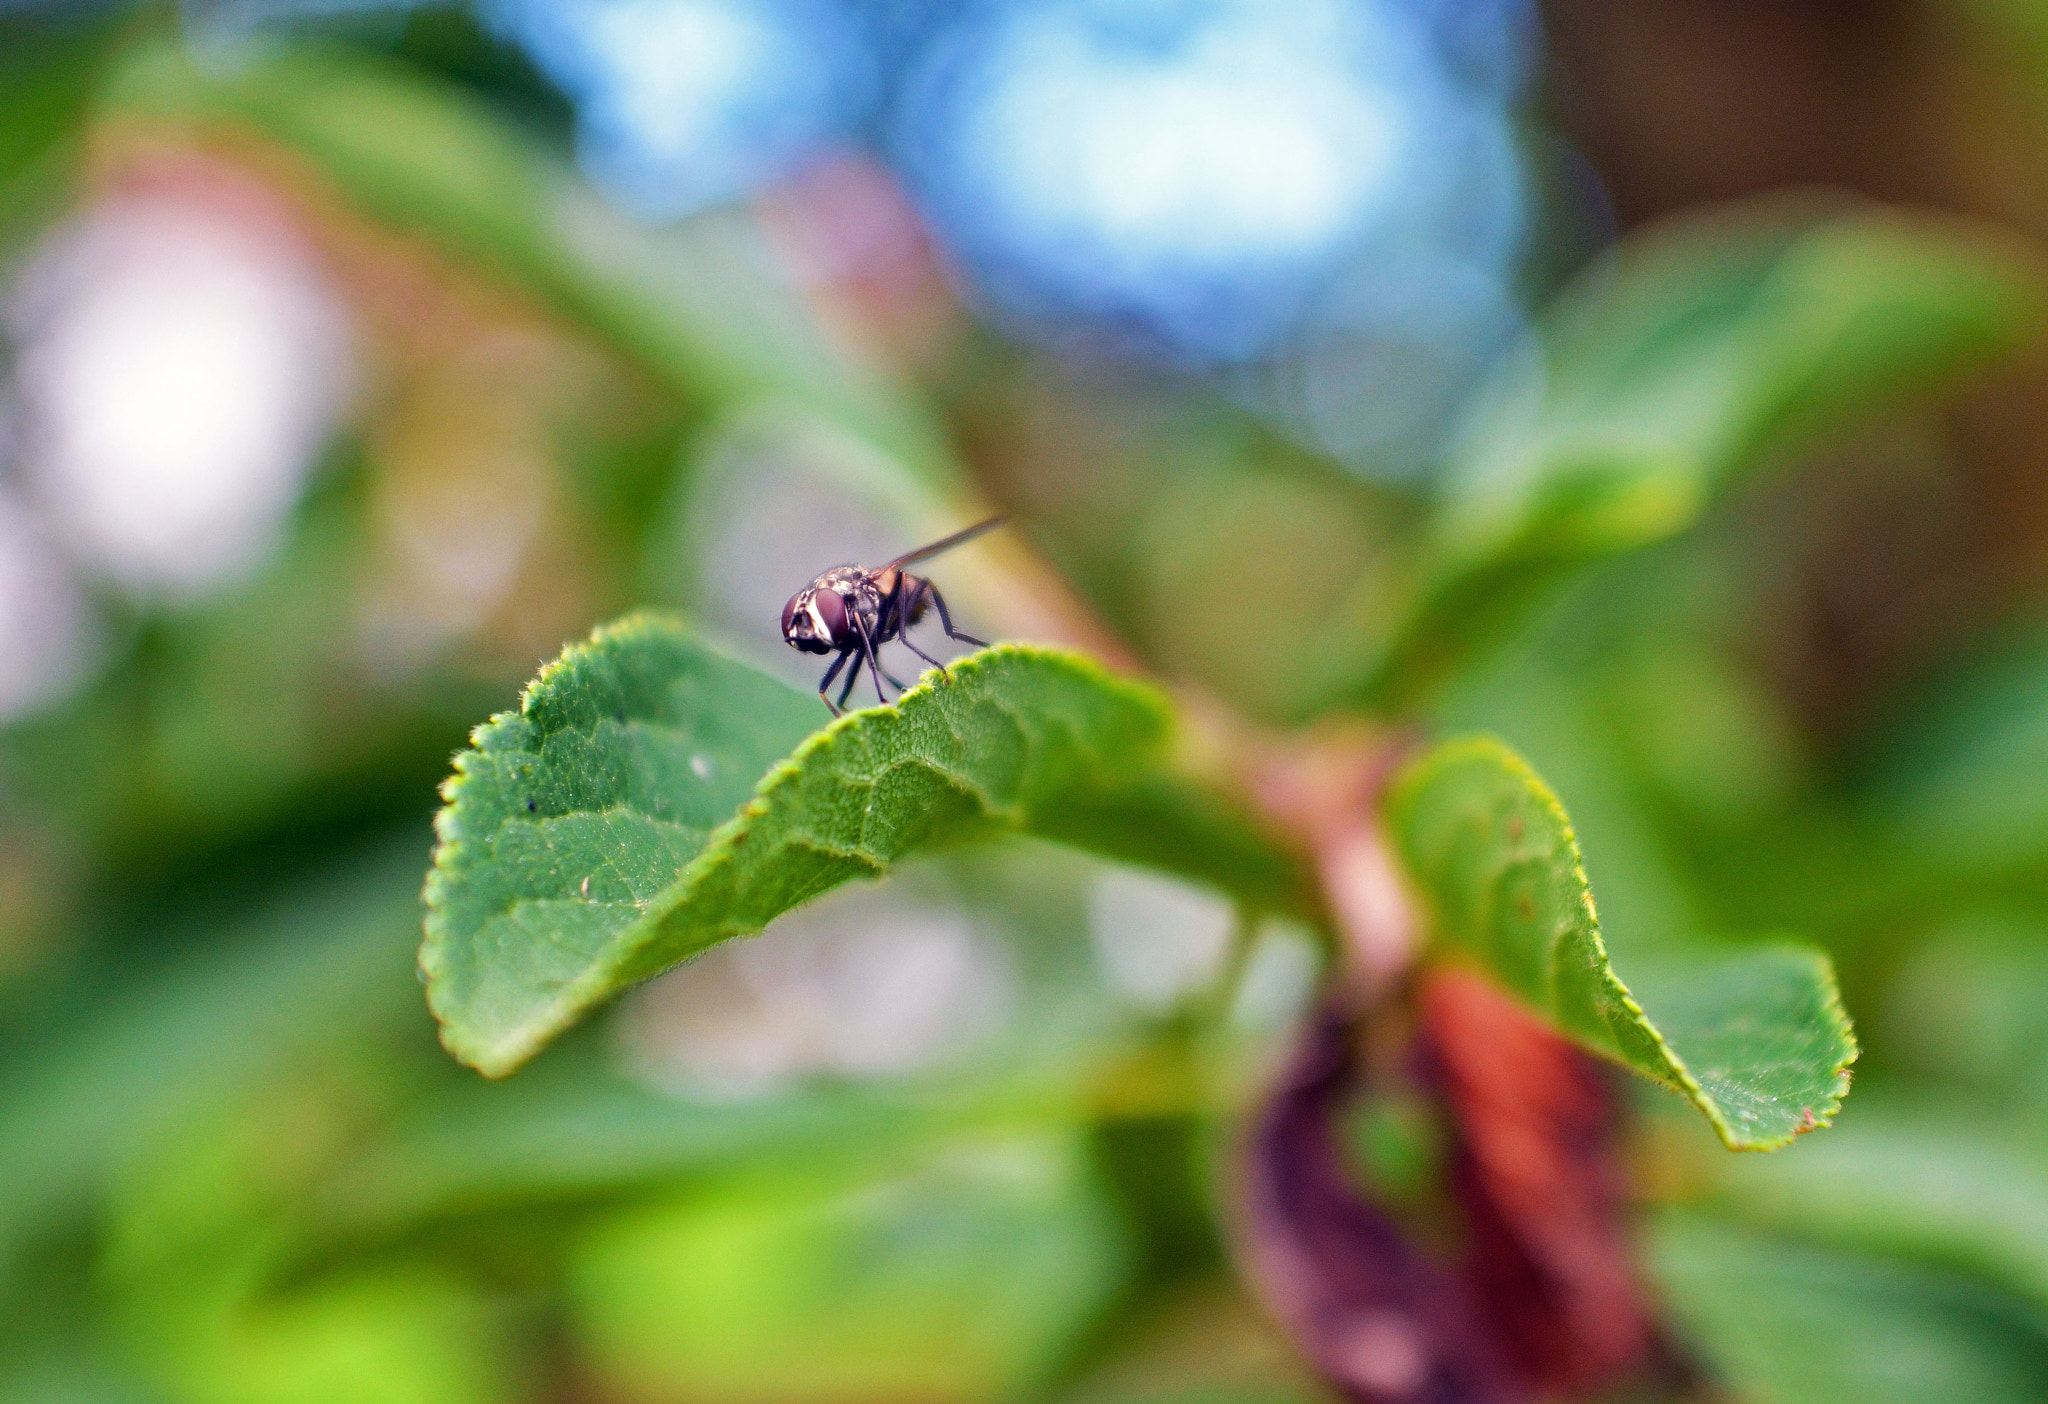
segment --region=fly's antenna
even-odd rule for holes
[[[896,558],[880,568],[876,573],[903,568],[931,558],[991,531],[1005,524],[1007,516],[998,515],[939,539]]]

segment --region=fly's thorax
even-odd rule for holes
[[[877,578],[859,567],[847,567],[829,574],[838,577],[831,586],[840,593],[849,614],[857,613],[870,638],[876,637],[886,592],[878,586]],[[849,618],[845,642],[852,644],[859,638]]]

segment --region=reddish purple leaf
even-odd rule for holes
[[[1483,1319],[1520,1376],[1541,1392],[1572,1395],[1610,1383],[1647,1360],[1655,1337],[1627,1240],[1626,1189],[1616,1145],[1616,1108],[1608,1069],[1534,1018],[1484,977],[1453,966],[1434,970],[1422,986],[1420,1007],[1424,1054],[1456,1129],[1451,1184],[1466,1212],[1469,1241],[1468,1276]]]
[[[1338,1119],[1360,1080],[1356,1021],[1333,1000],[1316,1012],[1256,1125],[1248,1156],[1238,1237],[1248,1270],[1265,1301],[1329,1381],[1361,1404],[1514,1404],[1524,1398],[1461,1283],[1422,1256],[1386,1215],[1360,1194],[1348,1170],[1337,1132]]]

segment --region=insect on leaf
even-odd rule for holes
[[[1496,739],[1478,737],[1443,742],[1398,775],[1385,803],[1389,831],[1433,918],[1435,939],[1446,952],[1474,962],[1567,1036],[1686,1096],[1731,1149],[1772,1149],[1831,1119],[1845,1093],[1857,1049],[1825,954],[1793,942],[1664,951],[1631,967],[1632,988],[1610,962],[1573,830],[1556,798],[1524,761]]]
[[[481,726],[445,788],[421,964],[446,1047],[491,1076],[509,1073],[593,1007],[630,985],[729,938],[756,933],[779,915],[852,879],[878,876],[913,852],[1020,830],[1188,872],[1259,906],[1285,906],[1297,880],[1291,865],[1169,768],[1173,723],[1164,698],[1072,654],[1000,645],[953,664],[950,682],[926,681],[891,706],[851,715],[813,733],[822,716],[817,698],[707,649],[675,621],[636,615],[569,649],[528,687],[520,709]]]

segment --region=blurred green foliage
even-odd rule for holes
[[[0,1400],[268,1404],[272,1401],[1307,1399],[1316,1389],[1228,1275],[1215,1222],[1221,1156],[1320,955],[1285,922],[1230,933],[1238,952],[1159,1005],[1116,995],[1085,936],[1107,864],[1022,840],[923,858],[888,886],[969,918],[1012,964],[1016,1026],[978,1054],[882,1073],[816,1072],[745,1095],[676,1091],[631,1004],[505,1083],[483,1083],[439,1052],[413,969],[434,788],[475,720],[505,706],[543,656],[649,593],[711,619],[716,603],[693,563],[734,444],[767,442],[778,464],[913,541],[991,495],[1139,656],[1268,720],[1360,708],[1507,737],[1569,807],[1617,967],[1650,970],[1703,937],[1790,928],[1830,949],[1869,1049],[1841,1125],[1771,1158],[1732,1158],[1646,1100],[1638,1155],[1656,1273],[1691,1344],[1720,1380],[1757,1401],[2027,1399],[2048,1393],[2048,812],[2048,675],[2040,603],[1942,625],[1907,677],[1834,727],[1816,721],[1776,664],[1796,626],[1782,597],[1788,559],[1835,524],[1771,496],[1846,424],[1917,442],[1935,394],[2024,335],[2037,295],[2011,252],[1971,232],[1848,205],[1722,213],[1634,239],[1565,295],[1529,357],[1502,367],[1430,486],[1367,484],[1191,389],[1074,377],[973,331],[935,372],[891,374],[844,354],[778,272],[760,223],[733,211],[650,232],[603,207],[517,103],[484,93],[502,55],[470,27],[383,46],[281,39],[234,63],[194,62],[155,17],[0,22],[0,252],[23,250],[106,180],[126,142],[246,162],[352,268],[362,298],[395,245],[489,310],[428,338],[381,332],[411,369],[512,328],[542,347],[542,381],[583,386],[541,415],[538,549],[503,602],[396,659],[364,649],[365,616],[420,595],[389,525],[405,478],[397,396],[373,393],[329,451],[280,551],[252,576],[202,601],[167,607],[103,597],[103,663],[83,687],[0,737]],[[495,486],[435,462],[462,514],[488,521]],[[792,712],[762,766],[809,728]]]

